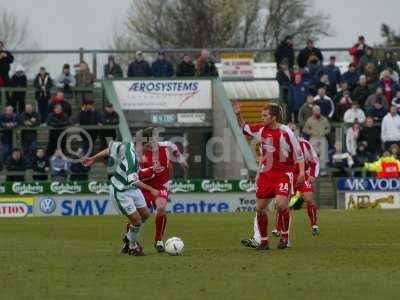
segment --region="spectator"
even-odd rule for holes
[[[276,75],[276,78],[278,82],[280,91],[279,90],[280,98],[287,106],[289,99],[289,88],[292,82],[292,74],[286,61],[283,61]]]
[[[331,98],[335,96],[336,91],[335,89],[331,89],[330,86],[329,78],[327,74],[322,74],[318,83],[316,86],[317,90],[321,87],[325,88],[327,96],[331,97]]]
[[[291,69],[292,69],[294,65],[295,56],[293,46],[293,37],[291,36],[286,36],[284,40],[280,43],[275,51],[274,55],[276,63],[278,68],[285,59],[288,64],[290,70]]]
[[[206,49],[201,50],[201,54],[197,60],[196,69],[196,74],[199,76],[218,76],[218,71],[213,61],[210,57],[210,52]]]
[[[32,162],[33,156],[36,151],[37,145],[37,134],[36,130],[21,130],[21,142],[23,154],[26,159],[30,162]],[[21,114],[19,118],[19,122],[20,126],[25,127],[31,128],[39,126],[41,124],[40,115],[36,112],[31,104],[27,104],[25,107],[25,111]]]
[[[382,79],[385,71],[389,72],[391,79],[393,79],[393,80],[397,85],[399,82],[399,74],[395,71],[392,69],[388,67],[388,68],[382,71],[379,77],[381,79]]]
[[[380,128],[374,125],[374,121],[372,117],[367,117],[365,122],[365,126],[361,129],[358,141],[359,141],[359,148],[362,147],[363,151],[366,155],[368,161],[375,159],[378,154],[380,153],[381,147],[380,145],[382,144],[380,134]]]
[[[346,146],[347,152],[353,157],[353,161],[356,155],[358,146],[358,139],[360,132],[360,126],[358,122],[354,122],[351,127],[347,129],[346,134]]]
[[[353,58],[353,63],[357,69],[358,67],[359,61],[365,54],[367,46],[365,43],[365,39],[364,36],[359,36],[358,38],[358,42],[351,48],[349,49],[349,53]]]
[[[12,147],[13,147],[13,140],[12,129],[16,128],[18,123],[17,118],[14,112],[14,110],[12,106],[7,106],[4,108],[4,112],[0,117],[0,124],[2,128],[4,128],[1,138],[2,149],[3,159],[4,160],[10,155]]]
[[[313,59],[310,59],[308,64],[306,68],[305,69],[305,73],[308,78],[309,76],[309,79],[307,80],[309,87],[310,90],[313,95],[317,94],[318,88],[317,90],[317,86],[320,81],[321,76],[323,75],[323,71],[322,66],[316,58],[311,58]]]
[[[358,102],[361,108],[365,108],[365,104],[367,99],[370,95],[371,94],[370,90],[367,85],[366,75],[361,75],[359,79],[359,82],[355,88],[352,95],[352,99]]]
[[[354,165],[354,161],[350,153],[341,151],[343,150],[341,144],[342,143],[335,143],[335,147],[334,145],[335,150],[334,154],[332,156],[332,167],[339,169],[339,171],[334,171],[333,174],[334,177],[341,177],[348,176],[346,168],[350,168]]]
[[[104,113],[102,118],[103,120],[103,124],[106,125],[118,125],[119,123],[119,116],[115,110],[114,111],[113,104],[109,103],[107,104],[106,104]],[[101,142],[101,148],[103,149],[107,148],[108,145],[106,137],[111,137],[112,140],[116,140],[116,129],[105,129],[107,130],[103,130],[100,132]]]
[[[384,143],[384,147],[385,149],[389,149],[390,145],[395,144],[399,145],[400,147],[400,117],[397,113],[397,109],[394,105],[390,107],[390,112],[383,118],[381,126],[381,138]]]
[[[298,118],[299,124],[301,128],[303,128],[308,118],[312,116],[313,112],[314,102],[314,98],[312,95],[308,95],[306,101],[307,102],[303,104],[299,111]]]
[[[57,147],[58,139],[61,134],[63,130],[69,123],[67,114],[64,113],[63,109],[61,104],[56,104],[54,107],[54,112],[50,113],[48,118],[47,125],[52,127],[55,129],[51,129],[49,133],[49,141],[47,151],[47,155],[49,156],[53,155],[54,152]],[[62,148],[65,149],[64,144],[61,144]],[[65,139],[63,139],[64,141],[65,143]]]
[[[64,95],[66,99],[70,99],[73,97],[72,88],[76,86],[76,81],[75,77],[71,74],[70,69],[70,65],[68,64],[64,64],[62,71],[62,72],[58,77],[56,81],[57,81],[57,87],[61,89],[64,93]]]
[[[397,113],[400,114],[400,91],[399,89],[396,93],[396,95],[392,100],[391,104],[397,108]]]
[[[179,64],[177,67],[176,74],[176,76],[181,77],[190,77],[195,76],[195,66],[192,61],[191,56],[188,54],[184,54],[183,59]]]
[[[39,71],[34,80],[35,94],[36,99],[38,104],[38,108],[42,123],[46,122],[48,116],[48,112],[49,102],[51,95],[50,91],[53,86],[53,82],[51,78],[49,73],[47,73],[45,68],[41,67]]]
[[[174,71],[173,66],[171,62],[165,58],[165,52],[159,52],[158,54],[158,58],[153,62],[151,68],[153,77],[171,77],[174,75]]]
[[[9,77],[10,65],[14,62],[14,58],[10,51],[5,50],[4,43],[3,41],[0,41],[0,87],[2,87],[8,85]]]
[[[319,106],[321,110],[321,115],[330,119],[333,118],[335,111],[335,107],[333,102],[331,98],[327,96],[326,97],[326,93],[325,88],[321,87],[318,90],[318,94],[314,99],[314,101],[315,105]]]
[[[400,73],[399,67],[396,60],[393,56],[393,52],[392,52],[388,50],[388,51],[385,52],[384,57],[380,62],[380,71],[382,71],[388,68],[389,68],[398,73]]]
[[[340,122],[343,122],[344,115],[346,111],[350,109],[352,106],[352,99],[351,99],[349,91],[344,91],[343,96],[340,100],[336,107],[336,120]]]
[[[347,110],[344,114],[344,115],[343,119],[345,123],[353,123],[355,122],[364,123],[366,118],[365,115],[364,111],[362,109],[361,110],[357,101],[353,101],[350,109]]]
[[[76,73],[76,83],[77,87],[86,88],[90,90],[93,86],[95,78],[93,74],[91,73],[88,64],[83,61],[79,64],[79,68]],[[81,103],[83,103],[84,102],[86,98],[92,98],[93,96],[93,90],[89,91],[80,92],[81,96]]]
[[[296,122],[297,124],[298,120],[298,114],[301,107],[304,103],[305,103],[308,92],[307,88],[302,81],[301,75],[299,74],[295,76],[295,78],[294,83],[290,86],[289,91],[289,98],[288,109],[289,121]]]
[[[399,159],[400,157],[400,147],[396,144],[392,144],[389,149],[390,154],[397,159]]]
[[[389,71],[385,70],[383,73],[383,78],[380,80],[379,85],[380,86],[387,101],[390,107],[392,99],[393,99],[398,89],[398,86],[394,80],[392,79]]]
[[[120,65],[115,62],[115,58],[113,55],[109,55],[108,58],[108,63],[104,65],[104,78],[113,79],[119,79],[123,78],[123,71]]]
[[[384,105],[383,101],[387,101],[384,99],[376,99],[373,103],[372,107],[370,107],[367,111],[367,115],[372,117],[375,122],[381,122],[384,117],[387,113],[387,110]]]
[[[374,90],[378,85],[379,81],[378,71],[376,67],[372,64],[367,64],[365,70],[366,68],[364,75],[365,75],[367,80],[367,84],[370,89],[370,90]]]
[[[16,172],[25,172],[30,167],[28,162],[23,158],[21,154],[21,150],[18,148],[16,148],[12,150],[12,154],[8,157],[5,163],[5,165],[7,169],[7,171]],[[21,182],[25,181],[25,175],[21,174],[22,175],[7,175],[6,180],[6,181],[11,182],[19,181]]]
[[[49,113],[55,112],[54,111],[55,105],[59,104],[62,106],[63,110],[63,111],[67,116],[69,118],[71,117],[72,109],[70,104],[65,100],[64,96],[64,92],[61,90],[57,91],[57,92],[55,96],[54,95],[48,109]]]
[[[337,88],[341,81],[341,73],[339,68],[335,65],[336,63],[336,57],[334,56],[330,56],[329,63],[329,64],[323,67],[323,74],[324,74],[328,75],[330,87],[330,89],[333,93],[332,97],[336,94]]]
[[[88,167],[82,166],[84,165],[80,162],[80,158],[77,156],[73,156],[71,157],[75,160],[70,164],[70,170],[71,174],[70,177],[70,181],[88,181],[88,174],[91,168],[90,166]]]
[[[400,174],[399,175],[400,169],[400,161],[398,160],[392,155],[387,151],[385,151],[382,156],[381,158],[374,162],[370,163],[365,163],[365,168],[367,171],[374,172],[376,173],[378,178],[398,178]]]
[[[359,80],[359,74],[354,64],[352,62],[350,65],[349,63],[348,71],[344,73],[343,74],[341,77],[342,82],[346,82],[348,84],[349,88],[349,89],[352,93],[356,87]]]
[[[45,153],[44,149],[40,148],[38,148],[33,159],[32,167],[33,171],[39,173],[43,173],[43,175],[33,175],[33,180],[38,181],[45,181],[49,178],[47,174],[50,170],[49,165],[49,160]]]
[[[367,110],[372,107],[375,102],[378,101],[383,105],[386,110],[387,111],[389,107],[388,101],[386,99],[383,93],[383,91],[381,87],[377,87],[379,88],[376,88],[375,93],[369,96],[366,101],[365,106],[365,107]]]
[[[129,64],[127,76],[130,77],[147,77],[151,76],[151,70],[149,64],[144,58],[143,54],[141,51],[137,51],[135,56],[135,60]]]
[[[9,97],[7,105],[9,105],[13,106],[15,112],[20,114],[24,111],[25,105],[26,91],[12,91],[9,95]],[[24,68],[20,65],[18,66],[17,66],[15,74],[12,76],[9,82],[9,86],[15,88],[27,88],[27,78],[25,74]]]
[[[375,70],[378,71],[379,69],[379,65],[378,61],[375,57],[374,55],[374,51],[372,47],[367,47],[365,55],[361,57],[361,58],[359,62],[359,68],[361,73],[365,73],[366,71],[366,67],[368,64],[372,64],[373,65]]]
[[[320,49],[315,47],[314,45],[314,41],[312,40],[308,40],[307,42],[307,46],[299,52],[297,59],[298,66],[302,69],[306,67],[310,58],[312,59],[317,58],[320,64],[324,63],[323,62],[323,56]]]
[[[62,152],[61,150],[57,149],[54,154],[50,159],[50,167],[51,169],[52,181],[61,182],[65,181],[67,178],[69,168],[69,164]]]
[[[345,83],[344,81],[340,84],[340,88],[337,92],[333,99],[335,105],[337,105],[343,97],[345,93],[351,94],[350,93],[349,86],[346,81]]]

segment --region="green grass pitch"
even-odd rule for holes
[[[8,219],[0,219],[0,299],[254,299],[400,299],[400,210],[366,210],[362,211],[320,211],[321,235],[315,239],[311,236],[305,211],[294,211],[293,225],[292,248],[282,251],[276,250],[276,240],[271,240],[272,250],[259,252],[241,247],[240,238],[248,237],[252,227],[253,213],[178,215],[170,215],[167,236],[179,235],[185,242],[185,252],[183,256],[173,257],[166,254],[156,254],[152,246],[153,218],[147,223],[142,240],[148,255],[144,258],[119,255],[120,239],[125,221],[123,217],[67,217]]]

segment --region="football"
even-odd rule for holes
[[[181,255],[184,249],[184,244],[182,240],[178,237],[172,237],[168,239],[165,244],[165,249],[167,253],[173,256]]]

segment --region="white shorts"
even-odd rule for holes
[[[117,191],[111,184],[110,187],[110,198],[111,202],[114,202],[116,206],[122,214],[128,216],[136,212],[137,208],[142,208],[147,206],[143,195],[140,189],[131,189],[121,192]]]

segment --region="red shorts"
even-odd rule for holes
[[[303,193],[313,193],[314,191],[314,189],[312,183],[308,180],[309,176],[307,174],[305,177],[305,181],[301,184],[297,183],[297,178],[298,176],[296,174],[295,179],[295,187],[296,191],[299,191]]]
[[[155,207],[156,205],[155,200],[156,200],[155,198],[149,191],[145,190],[141,190],[144,196],[146,203],[149,208],[152,207],[156,208]],[[155,188],[160,191],[160,195],[159,198],[164,200],[167,201],[168,201],[169,196],[168,191],[166,187],[163,187],[159,188]]]
[[[256,185],[256,197],[260,199],[268,199],[273,198],[277,196],[283,196],[288,197],[292,194],[293,188],[293,173],[287,172],[289,173],[263,173],[259,175]]]

